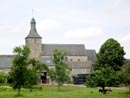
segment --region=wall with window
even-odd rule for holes
[[[88,61],[88,60],[87,56],[66,56],[65,59],[67,61],[74,61],[72,62],[79,61]]]

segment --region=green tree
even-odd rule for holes
[[[36,71],[32,69],[28,69],[26,76],[26,80],[27,79],[25,83],[25,87],[29,87],[30,88],[30,92],[32,92],[33,85],[36,85],[38,82],[38,76]]]
[[[55,69],[51,68],[53,69],[49,69],[49,74],[51,81],[52,82],[56,80],[56,74]]]
[[[103,94],[105,94],[105,87],[108,86],[109,86],[109,83],[110,85],[112,79],[115,77],[114,74],[115,71],[110,68],[112,67],[105,67],[107,68],[103,68],[99,70],[94,71],[93,73],[88,76],[87,75],[87,80],[86,85],[92,87],[101,87],[103,91]]]
[[[95,82],[96,78],[95,74],[96,75],[93,71],[93,73],[87,75],[86,78],[86,84],[84,84],[88,87],[97,87],[97,82]]]
[[[30,67],[36,71],[37,73],[37,71],[41,72],[44,71],[48,71],[49,70],[48,66],[44,63],[41,63],[40,61],[33,58],[29,60]]]
[[[0,84],[5,84],[7,79],[7,75],[4,71],[0,71]]]
[[[66,62],[65,64],[64,58],[65,54],[65,51],[61,50],[56,50],[58,49],[54,50],[53,55],[53,61],[55,65],[56,80],[56,81],[58,85],[58,90],[60,90],[60,88],[63,84],[64,82],[68,81],[69,78],[67,70],[68,66]]]
[[[117,41],[111,38],[107,40],[101,47],[98,54],[97,55],[97,60],[93,66],[94,68],[94,72],[87,77],[88,81],[86,80],[87,81],[87,85],[89,85],[93,83],[94,83],[95,86],[100,86],[102,88],[104,95],[105,93],[105,87],[108,86],[119,85],[119,78],[117,72],[120,71],[121,67],[122,66],[123,66],[124,57],[125,53],[123,49]],[[92,82],[93,81],[95,82]]]
[[[14,89],[18,89],[18,95],[20,95],[21,88],[25,83],[27,79],[26,80],[26,76],[28,72],[27,68],[28,62],[28,58],[30,51],[28,47],[26,46],[21,46],[23,47],[18,47],[14,48],[14,50],[13,51],[16,56],[14,57],[13,61],[13,65],[11,69],[10,76],[13,80],[13,87]]]
[[[43,63],[40,62],[40,61],[33,58],[31,59],[30,59],[28,63],[29,63],[30,67],[29,75],[30,74],[29,76],[28,74],[29,78],[28,76],[28,81],[26,83],[29,88],[30,88],[30,92],[32,92],[32,89],[33,85],[37,84],[38,80],[38,75],[37,74],[38,72],[40,77],[40,74],[44,71],[48,72],[49,69],[47,65]]]
[[[121,74],[121,79],[124,84],[129,87],[129,94],[130,92],[130,61],[124,66],[123,66]]]
[[[124,62],[124,57],[125,53],[123,49],[123,47],[121,47],[120,43],[119,43],[115,40],[111,38],[109,39],[102,45],[98,54],[97,55],[97,60],[94,66],[94,70],[101,69],[104,67],[107,67],[103,65],[106,65],[107,63],[107,65],[112,67],[113,69],[113,70],[117,71],[120,70],[121,66],[123,66]]]

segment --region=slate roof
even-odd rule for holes
[[[87,57],[88,55],[88,60],[95,61],[97,60],[96,53],[96,51],[94,50],[87,49],[86,52]]]
[[[14,55],[0,55],[0,69],[10,69],[12,65],[12,60],[13,62]]]
[[[44,44],[43,46],[42,44],[43,50],[43,56],[51,56],[53,52],[54,49],[65,49],[67,51],[67,55],[70,56],[88,56],[88,60],[92,61],[96,61],[97,57],[96,59],[96,54],[95,50],[85,50],[85,48],[83,44]],[[7,69],[11,68],[13,59],[14,57],[14,55],[0,55],[0,69]],[[72,68],[85,68],[90,66],[91,64],[92,63],[88,61],[84,62],[78,61],[80,62],[76,61],[78,62],[66,62],[70,65],[67,67]],[[48,65],[49,66],[54,66],[53,62],[51,58],[40,58],[40,61]]]
[[[42,53],[43,51],[42,55],[45,56],[51,56],[52,55],[54,50],[57,49],[65,50],[67,53],[66,55],[69,56],[86,56],[86,53],[85,48],[83,44],[43,44],[42,47]]]
[[[70,61],[72,62],[65,62],[68,64],[68,68],[77,69],[90,68],[91,66],[91,61],[81,61],[83,62],[79,61],[74,62]],[[54,64],[52,60],[53,59],[47,58],[41,58],[40,61],[48,65],[49,66],[54,66]]]
[[[29,33],[25,39],[30,38],[41,38],[41,37],[37,32],[36,27],[36,23],[34,18],[32,18],[31,22],[30,25],[31,23],[31,28]]]
[[[54,64],[52,60],[53,59],[47,58],[40,58],[40,62],[47,64],[49,66],[54,66]]]

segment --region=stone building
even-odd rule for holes
[[[50,68],[54,68],[54,66],[53,62],[51,58],[52,58],[53,50],[57,49],[61,49],[66,51],[67,53],[65,59],[68,64],[69,69],[70,71],[70,75],[71,77],[74,76],[81,74],[87,74],[91,73],[92,68],[92,64],[96,61],[96,54],[95,50],[91,50],[85,49],[85,48],[84,44],[47,44],[43,43],[42,45],[42,38],[37,32],[36,27],[36,23],[34,18],[32,18],[31,21],[30,25],[31,25],[30,31],[26,38],[25,39],[25,44],[29,47],[31,52],[30,57],[31,58],[35,58],[41,61],[42,62],[46,63],[49,67]],[[0,69],[2,70],[9,71],[11,66],[12,66],[12,61],[14,57],[14,55],[0,55]],[[46,82],[47,77],[47,73],[45,72],[44,71],[41,75],[41,80],[42,78],[43,82]]]

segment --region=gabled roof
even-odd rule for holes
[[[31,27],[30,32],[29,33],[25,39],[30,38],[41,38],[41,37],[37,32],[36,27],[36,23],[34,18],[32,18],[31,23],[30,21]]]
[[[0,69],[10,69],[12,65],[12,60],[13,62],[14,55],[0,55]]]
[[[53,51],[56,49],[64,50],[68,53],[65,55],[70,56],[86,56],[86,52],[85,48],[83,44],[43,44],[42,47],[42,53],[43,51],[42,55],[45,56],[52,56],[53,55]]]
[[[97,60],[96,53],[96,51],[95,50],[91,50],[87,49],[86,52],[87,57],[88,55],[88,60],[95,61]]]

